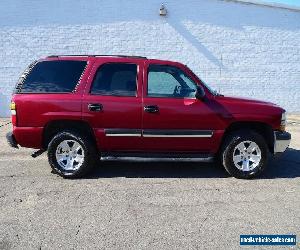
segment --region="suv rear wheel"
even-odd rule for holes
[[[87,138],[75,132],[71,131],[63,131],[54,136],[50,142],[48,146],[48,159],[51,166],[54,172],[64,177],[69,178],[76,178],[81,177],[88,173],[91,169],[97,162],[97,152],[92,142]]]
[[[268,153],[268,148],[266,143],[263,137],[259,134],[251,130],[241,130],[235,132],[228,136],[222,148],[221,153],[221,159],[224,167],[229,174],[237,178],[249,179],[257,176],[263,172],[267,165]]]

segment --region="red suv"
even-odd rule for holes
[[[213,91],[186,66],[181,63],[130,56],[51,56],[32,63],[20,78],[16,86],[11,105],[13,131],[7,135],[8,142],[14,147],[19,146],[40,149],[32,155],[35,157],[47,150],[50,165],[55,172],[64,177],[79,177],[84,175],[100,160],[129,160],[192,161],[207,162],[218,159],[229,174],[238,178],[250,178],[258,175],[266,168],[269,151],[273,154],[283,152],[288,147],[291,137],[285,130],[286,121],[285,110],[271,103],[254,100],[223,96]]]

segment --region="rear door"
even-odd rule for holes
[[[144,79],[145,84],[143,104],[144,108],[143,117],[143,143],[145,151],[166,152],[187,152],[210,153],[214,147],[215,129],[219,123],[219,119],[209,103],[195,98],[196,86],[197,84],[185,70],[184,66],[176,64],[160,64],[149,61],[145,65],[146,72]]]
[[[82,107],[83,115],[83,119],[89,122],[92,126],[96,135],[98,146],[102,152],[121,151],[141,151],[141,132],[142,110],[142,66],[143,68],[142,60],[129,60],[125,58],[115,59],[104,58],[100,60],[96,59],[91,72],[83,98]]]

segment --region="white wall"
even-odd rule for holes
[[[282,9],[215,0],[181,0],[164,1],[168,13],[168,17],[159,17],[158,12],[162,0],[141,1],[112,0],[108,1],[94,0],[55,0],[47,1],[25,0],[1,0],[0,14],[0,116],[9,115],[8,108],[9,97],[16,81],[23,70],[31,61],[44,56],[54,54],[131,54],[179,61],[185,63],[210,85],[226,94],[252,97],[278,103],[291,112],[300,112],[300,12]]]

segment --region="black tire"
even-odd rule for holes
[[[78,133],[74,131],[62,131],[54,136],[50,142],[48,146],[48,160],[53,172],[65,178],[79,178],[85,176],[89,172],[90,172],[93,167],[99,163],[99,157],[95,146],[91,139],[85,137]],[[82,165],[77,169],[73,170],[63,168],[58,162],[56,156],[56,151],[58,147],[62,142],[67,140],[75,141],[79,143],[83,150],[81,150],[83,156],[84,154]]]
[[[222,164],[227,172],[232,176],[242,179],[248,179],[256,177],[264,171],[267,166],[268,156],[269,152],[268,147],[264,138],[259,134],[252,130],[239,130],[228,135],[221,149],[220,158]],[[258,165],[253,169],[246,171],[244,171],[235,166],[233,158],[235,152],[239,152],[239,150],[235,150],[236,146],[245,141],[250,141],[255,142],[258,146],[260,150],[261,154],[261,158]]]

